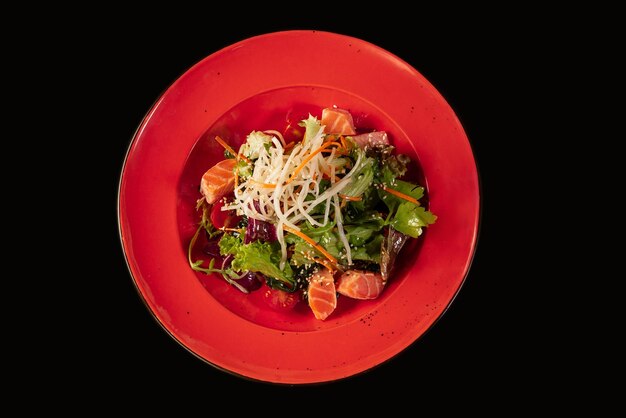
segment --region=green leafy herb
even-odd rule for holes
[[[302,120],[298,125],[305,128],[305,132],[303,142],[311,139],[315,137],[319,132],[321,128],[321,125],[317,118],[309,114],[309,116],[306,120]]]
[[[352,259],[356,261],[368,261],[376,263],[380,263],[381,247],[383,240],[382,234],[375,234],[370,241],[361,246],[356,247],[351,249]]]
[[[422,234],[422,228],[434,223],[436,222],[437,217],[422,207],[406,201],[399,205],[394,217],[391,220],[390,224],[393,228],[402,233],[410,236],[416,238]]]
[[[210,258],[208,267],[203,267],[205,260],[201,259],[193,261],[192,258],[192,251],[199,237],[200,233],[204,230],[210,239],[211,239],[223,233],[222,231],[215,228],[210,220],[210,207],[204,198],[197,200],[196,210],[202,209],[202,214],[200,223],[188,246],[188,260],[189,264],[193,270],[207,274],[218,273],[230,284],[234,286],[244,293],[249,293],[248,291],[236,282],[226,270],[215,268],[215,258]]]
[[[422,231],[422,227],[435,223],[437,217],[433,214],[422,207],[385,191],[379,187],[378,192],[381,199],[389,209],[389,214],[387,223],[400,232],[415,238],[421,235]],[[389,169],[383,169],[383,175],[386,181],[387,186],[392,188],[400,192],[417,200],[423,197],[424,192],[424,188],[409,182],[395,179],[395,178]]]
[[[267,278],[275,279],[283,283],[286,288],[294,290],[295,284],[293,272],[289,264],[286,264],[282,271],[279,267],[281,255],[280,248],[276,243],[271,244],[266,242],[255,241],[248,244],[244,244],[241,236],[237,236],[226,234],[219,241],[220,253],[224,255],[230,254],[234,256],[229,269],[235,272],[244,272],[249,271],[262,273]]]
[[[349,184],[343,189],[341,193],[348,196],[356,197],[360,197],[364,192],[372,187],[372,182],[374,178],[375,174],[376,161],[372,158],[367,157],[363,159],[359,166],[353,174]]]

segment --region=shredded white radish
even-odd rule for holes
[[[273,135],[274,138],[279,138],[281,143],[283,147],[286,147],[286,143],[283,136],[279,131],[273,130],[267,130],[263,132],[267,134]]]
[[[341,178],[336,177],[336,168],[337,148],[325,148],[330,152],[325,154],[319,151],[324,144],[324,127],[315,120],[319,127],[316,134],[311,139],[306,137],[290,150],[286,151],[287,144],[280,132],[272,130],[263,131],[271,137],[271,145],[258,148],[258,157],[253,163],[252,174],[248,177],[239,179],[239,185],[234,189],[235,200],[222,207],[222,210],[236,210],[237,214],[272,223],[276,225],[277,240],[281,247],[281,256],[280,269],[284,268],[287,258],[287,250],[283,230],[284,225],[299,231],[297,224],[305,220],[315,226],[325,226],[329,221],[331,205],[334,209],[334,216],[340,239],[344,246],[348,264],[352,263],[351,252],[343,227],[343,220],[341,215],[339,193],[350,184],[352,175],[359,169],[362,158],[361,153],[351,170]],[[316,219],[310,214],[318,204],[324,204],[324,215]],[[320,193],[320,183],[325,175],[330,177],[330,187]],[[307,196],[312,196],[312,199],[306,200]]]
[[[346,236],[343,227],[343,222],[340,207],[338,196],[334,194],[333,198],[335,206],[335,219],[339,234],[341,240],[343,244],[346,251],[346,255],[348,266],[352,264],[351,250]]]

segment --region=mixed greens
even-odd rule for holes
[[[322,268],[340,272],[355,270],[381,273],[384,285],[391,274],[396,257],[409,238],[418,238],[425,227],[435,223],[437,217],[421,205],[425,187],[401,179],[406,175],[410,159],[405,155],[395,153],[384,132],[371,132],[358,135],[329,132],[317,117],[310,116],[300,124],[304,129],[303,140],[286,143],[281,134],[275,131],[252,131],[237,152],[229,148],[225,155],[236,160],[233,171],[233,186],[217,201],[209,204],[208,191],[198,202],[197,209],[201,218],[198,229],[189,245],[188,257],[192,269],[209,274],[218,273],[228,282],[245,293],[264,285],[287,292],[306,289],[312,273]],[[203,242],[214,250],[204,252],[212,257],[208,260],[192,260],[192,250],[204,231]],[[210,216],[216,205],[229,216],[227,225],[214,225]]]

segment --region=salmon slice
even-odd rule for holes
[[[236,159],[225,159],[227,160],[220,161],[204,173],[201,180],[200,189],[201,193],[209,204],[212,204],[227,194],[233,191],[234,189],[235,178],[233,170],[236,163]]]
[[[357,135],[352,137],[352,138],[360,148],[364,149],[366,147],[374,147],[380,145],[388,145],[389,143],[388,136],[386,132],[382,131],[374,131],[374,132]]]
[[[325,126],[324,131],[327,134],[350,135],[356,134],[352,115],[347,110],[332,108],[324,108],[322,111],[322,115],[321,124]]]
[[[356,270],[349,270],[342,274],[337,283],[337,292],[343,295],[351,298],[364,300],[377,298],[383,290],[385,283],[380,273]]]
[[[316,318],[320,320],[324,320],[335,310],[337,303],[337,298],[333,275],[328,269],[322,269],[311,277],[308,287],[308,299],[309,305]]]

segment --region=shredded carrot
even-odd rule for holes
[[[215,140],[230,153],[238,159],[242,159],[248,163],[251,163],[251,160],[250,160],[246,157],[234,151],[234,149],[227,144],[223,139],[216,135]]]
[[[283,136],[279,131],[273,130],[265,130],[264,133],[272,135],[278,138],[283,146],[283,150],[285,148],[286,144]]]
[[[223,147],[234,156],[238,155],[237,154],[232,147],[231,147],[222,139],[218,136],[215,136],[215,140]]]
[[[285,152],[286,151],[294,147],[295,143],[295,141],[294,141],[287,143],[284,148]]]
[[[344,150],[345,153],[347,153],[348,149],[347,143],[344,137],[345,136],[340,136],[340,141]]]
[[[236,156],[236,160],[243,160],[249,164],[250,164],[253,162],[242,154],[240,153],[239,152]]]
[[[414,198],[410,196],[396,190],[383,185],[382,187],[385,191],[405,200],[406,200],[419,206],[420,202]]]
[[[351,201],[361,201],[363,197],[359,196],[353,196],[345,195],[340,193],[337,195],[343,199],[345,199]]]
[[[222,231],[228,231],[242,233],[244,232],[244,230],[243,228],[239,229],[235,228],[221,227],[222,228],[218,228]]]
[[[325,142],[325,144],[335,145],[337,146],[336,151],[338,155],[344,154],[345,155],[346,154],[345,149],[340,142],[334,141],[328,141],[330,142]],[[325,149],[324,152],[332,152],[332,150],[329,150]]]
[[[312,239],[300,231],[297,230],[283,224],[283,229],[298,236],[311,245],[317,250],[330,260],[332,264],[336,264],[337,260],[322,247],[318,244]]]
[[[294,180],[297,175],[313,157],[319,153],[326,148],[334,144],[334,143],[330,142],[326,142],[328,143],[325,143],[319,148],[309,154],[298,166],[294,171],[289,179],[286,180],[285,184],[289,184],[290,182]]]
[[[256,184],[263,188],[275,188],[276,186],[276,184],[270,183],[266,183],[260,182],[251,178],[248,180]]]
[[[339,147],[341,147],[341,143],[334,141],[328,141],[323,143],[325,144],[323,145],[335,145]]]

